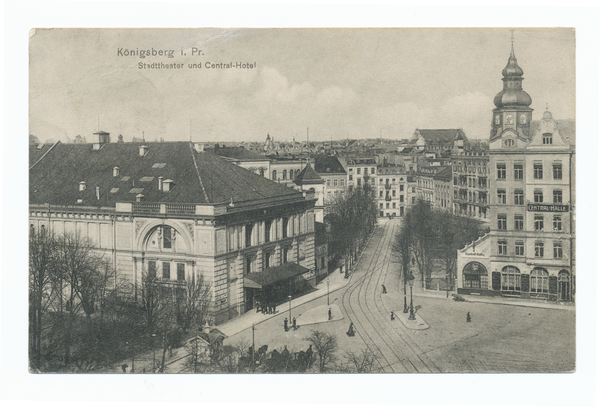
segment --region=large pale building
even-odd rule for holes
[[[315,201],[313,193],[297,191],[226,161],[213,152],[204,151],[202,146],[184,142],[154,143],[111,143],[108,134],[98,133],[92,144],[57,144],[30,148],[30,203],[29,207],[30,227],[34,230],[48,230],[56,234],[75,233],[92,241],[97,251],[113,264],[122,279],[131,283],[131,290],[135,293],[143,273],[150,273],[160,278],[163,284],[176,289],[201,274],[212,288],[212,316],[218,324],[252,309],[255,298],[268,296],[275,301],[315,283]]]
[[[534,121],[531,97],[522,89],[523,73],[512,50],[503,72],[503,90],[495,97],[489,148],[490,233],[458,252],[458,292],[566,301],[574,300],[575,267],[574,222],[575,198],[575,150],[574,146],[575,124],[572,120],[555,120],[549,110],[545,111],[539,121]]]

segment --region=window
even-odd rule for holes
[[[375,167],[371,167],[371,174],[375,174]]]
[[[247,258],[246,256],[246,270],[245,270],[247,274],[250,273],[254,272],[254,259],[252,256],[248,256]]]
[[[383,209],[383,203],[380,203],[380,209]]]
[[[553,177],[555,180],[559,180],[562,179],[562,164],[560,163],[557,163],[553,164]]]
[[[497,216],[498,226],[498,230],[506,230],[507,228],[507,218],[506,214],[498,214]]]
[[[399,198],[401,203],[405,202],[404,201],[404,195],[400,195]]]
[[[349,181],[353,181],[353,176],[351,173],[349,176]]]
[[[389,209],[390,205],[389,203],[390,202],[386,203],[386,209]]]
[[[514,218],[515,230],[523,230],[524,223],[523,219],[523,215],[515,215]]]
[[[552,144],[552,134],[550,133],[544,133],[543,136],[543,144],[548,145]]]
[[[553,193],[553,203],[562,203],[562,190],[554,190]]]
[[[361,184],[361,179],[359,179],[361,178],[357,179],[357,185],[360,186]]]
[[[513,266],[506,266],[502,269],[501,278],[501,286],[503,291],[520,291],[521,287],[521,283],[520,270]]]
[[[554,250],[554,258],[562,258],[563,256],[562,242],[554,242],[554,246],[553,244]]]
[[[400,190],[399,188],[400,192],[402,192],[404,191],[404,185],[400,185]]]
[[[162,228],[163,238],[163,248],[169,249],[172,248],[172,228],[170,227],[164,227]]]
[[[514,193],[514,204],[517,205],[523,205],[524,203],[524,198],[523,191],[521,190],[515,190]]]
[[[396,209],[394,208],[396,208],[396,204],[394,201],[392,204],[392,208]]]
[[[283,218],[283,236],[281,237],[286,238],[288,237],[288,230],[289,218]]]
[[[331,180],[329,179],[326,180],[326,185],[327,187],[331,187]]]
[[[345,181],[346,180],[342,179],[340,181],[340,187],[344,187],[345,185]]]
[[[356,174],[357,172],[357,174],[361,174],[361,168],[357,168]]]
[[[273,170],[272,173],[272,180],[277,180],[277,170]]]
[[[247,224],[245,230],[245,247],[249,247],[252,246],[252,239],[253,225],[251,224]]]
[[[507,242],[505,241],[498,241],[498,254],[501,255],[506,255],[507,253]]]
[[[151,280],[152,279],[156,278],[156,274],[157,270],[156,265],[156,261],[149,261],[148,264],[148,276]]]
[[[476,262],[472,262],[467,264],[463,270],[463,288],[488,289],[488,277],[486,268],[480,263]]]
[[[325,257],[321,257],[321,263],[320,268],[323,269],[325,268]]]
[[[541,258],[544,257],[544,243],[542,242],[536,242],[535,245],[535,257]]]
[[[396,195],[396,190],[392,190],[392,196],[395,197]]]
[[[542,268],[538,267],[533,269],[531,273],[530,290],[533,293],[549,293],[549,275],[547,271]]]
[[[534,218],[534,228],[536,231],[540,231],[544,229],[544,220],[543,215],[535,215]]]
[[[265,242],[270,242],[271,240],[271,234],[272,222],[271,220],[267,220],[266,222],[265,220]]]
[[[543,201],[543,193],[541,190],[538,190],[534,191],[534,202],[537,203],[542,203]]]
[[[382,198],[383,198],[383,190],[380,190],[379,193],[379,197]]]
[[[180,281],[185,281],[185,264],[183,263],[177,263],[177,280]]]
[[[534,179],[543,179],[543,167],[541,163],[537,164],[534,164]]]
[[[506,179],[506,164],[502,164],[504,163],[500,164],[497,164],[497,178],[500,179]]]
[[[287,170],[283,170],[282,177],[283,180],[286,180],[287,178]]]
[[[333,181],[333,186],[336,187],[338,186],[338,181],[339,180],[335,179]]]
[[[562,219],[561,215],[554,215],[553,218],[553,230],[556,231],[561,231],[562,229]]]
[[[271,252],[266,252],[265,255],[265,269],[270,267],[272,266],[271,262],[272,254]]]
[[[497,191],[498,201],[499,204],[506,204],[506,190],[502,189],[498,189]]]
[[[523,164],[515,164],[515,179],[523,179]]]
[[[524,254],[524,242],[520,241],[516,241],[518,242],[515,242],[515,255],[518,256],[523,256]]]
[[[163,262],[162,265],[162,278],[165,279],[170,279],[170,263],[166,262]]]

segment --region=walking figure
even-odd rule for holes
[[[296,319],[294,316],[292,320],[293,329],[296,330],[297,328]]]
[[[470,323],[471,321],[471,319],[470,312],[467,312],[467,323]]]
[[[387,292],[385,285],[382,284],[382,293],[384,294],[388,293]]]
[[[126,369],[128,368],[128,364],[124,364],[120,367],[122,368],[122,372],[125,373],[126,373]]]
[[[288,321],[287,316],[284,320],[284,329],[287,333],[288,329]]]
[[[391,311],[391,321],[394,321],[395,319],[394,311]]]
[[[331,308],[329,308],[328,313],[328,320],[332,320],[332,313]]]
[[[348,328],[347,334],[348,336],[353,337],[355,335],[354,326],[353,328],[353,323],[350,323],[349,330]]]

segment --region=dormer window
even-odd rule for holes
[[[551,145],[552,143],[552,134],[550,133],[544,133],[543,136],[543,144],[546,145]]]

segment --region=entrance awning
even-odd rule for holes
[[[257,273],[250,273],[244,276],[244,287],[249,288],[256,288],[260,289],[266,286],[268,286],[280,281],[286,280],[310,271],[310,270],[295,263],[286,263],[279,266],[268,268],[261,272]]]

